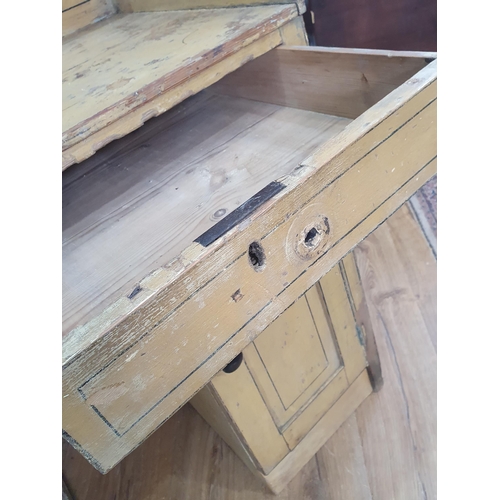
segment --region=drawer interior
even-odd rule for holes
[[[82,163],[63,172],[63,337],[79,325],[84,325],[121,297],[133,297],[137,283],[152,271],[171,262],[196,239],[273,181],[294,172],[304,160],[326,142],[332,142],[357,117],[429,63],[429,54],[398,54],[382,51],[363,51],[297,47],[275,49],[222,79],[219,83],[186,100],[127,136],[113,142]]]
[[[303,159],[328,139],[337,134],[349,123],[349,119],[234,97],[212,95],[202,92],[121,140],[115,142],[82,164],[74,166],[63,174],[63,256],[64,308],[65,330],[71,329],[121,295],[129,295],[137,282],[150,272],[172,260],[194,240],[272,181],[293,171]]]

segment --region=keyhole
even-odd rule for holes
[[[250,263],[255,271],[260,271],[264,268],[265,264],[265,253],[263,248],[261,244],[257,242],[252,242],[249,246],[248,254]]]

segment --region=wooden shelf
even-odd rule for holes
[[[215,82],[247,60],[260,55],[281,43],[278,28],[298,15],[296,4],[282,4],[232,8],[118,14],[76,32],[63,39],[63,69],[62,73],[63,103],[63,132],[62,136],[63,170],[74,163],[82,161],[109,142],[139,127],[147,120],[165,111],[184,99]]]
[[[233,97],[212,95],[206,90],[151,121],[122,140],[116,141],[82,164],[75,166],[63,173],[63,336],[79,325],[85,324],[122,296],[130,295],[139,281],[151,272],[173,260],[199,236],[274,180],[293,171],[301,161],[327,140],[338,134],[352,120],[334,116]]]

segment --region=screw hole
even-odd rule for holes
[[[315,244],[315,240],[319,233],[315,226],[307,232],[304,241],[307,246],[312,246]]]
[[[254,242],[249,245],[248,255],[250,263],[255,270],[258,271],[262,270],[265,264],[265,255],[263,247],[258,242]]]

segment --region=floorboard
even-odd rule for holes
[[[247,500],[268,499],[299,500],[436,499],[436,259],[412,211],[405,205],[357,247],[355,253],[374,326],[376,340],[381,356],[384,384],[380,392],[371,395],[292,481],[278,497],[267,492],[236,456],[189,405],[185,406],[142,445],[105,476],[101,475],[67,444],[63,443],[63,476],[75,500],[182,500],[186,499],[215,500]]]

